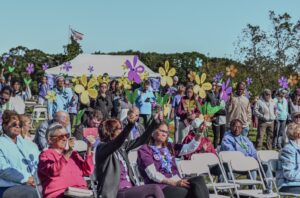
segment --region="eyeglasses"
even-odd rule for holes
[[[54,135],[49,137],[52,137],[58,139],[56,140],[61,140],[65,138],[67,138],[67,140],[70,136],[70,134],[66,133],[68,134]]]
[[[0,97],[0,100],[7,102],[9,101],[9,98]]]
[[[20,124],[14,123],[9,127],[12,128],[20,128]]]
[[[169,131],[164,130],[160,129],[158,129],[158,131],[168,134],[169,134]]]

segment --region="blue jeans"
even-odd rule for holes
[[[242,135],[247,137],[249,133],[249,127],[244,127],[246,128],[243,128],[241,133]]]

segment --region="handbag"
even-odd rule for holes
[[[93,192],[91,190],[78,188],[72,187],[68,187],[64,193],[64,195],[71,197],[75,197],[90,198],[93,194]]]

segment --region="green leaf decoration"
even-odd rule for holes
[[[214,106],[213,108],[209,102],[207,102],[201,107],[201,111],[203,115],[207,115],[212,116],[216,113],[222,109],[224,108],[220,105],[221,106]]]
[[[32,79],[28,79],[24,78],[24,82],[27,86],[28,85],[32,82]]]
[[[137,89],[133,92],[129,90],[125,90],[125,94],[128,100],[131,104],[134,104],[138,95],[138,90]]]
[[[15,69],[15,67],[8,66],[10,67],[8,67],[9,73],[12,73]]]
[[[169,97],[171,97],[167,94],[163,96],[159,93],[157,93],[155,95],[156,97],[156,101],[159,106],[163,107],[163,105],[167,104],[169,100]]]
[[[81,110],[77,113],[76,118],[75,125],[79,125],[81,122],[83,116],[86,110],[86,108],[85,108]]]

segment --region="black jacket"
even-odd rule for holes
[[[111,97],[110,95],[106,95],[106,97],[102,97],[100,94],[91,106],[93,107],[93,108],[101,111],[103,115],[103,118],[106,119],[110,118],[111,111],[113,107],[113,106],[112,102]]]
[[[119,136],[115,139],[109,142],[105,143],[100,143],[96,150],[96,175],[98,183],[97,192],[98,197],[105,198],[114,198],[117,196],[120,179],[120,162],[116,155],[118,151],[125,161],[127,165],[127,167],[131,167],[128,158],[128,152],[133,149],[145,144],[150,137],[153,131],[157,124],[153,119],[151,124],[143,135],[138,138],[134,140],[129,140],[131,141],[126,140],[134,124],[129,123],[123,130]],[[134,178],[133,173],[131,168],[128,168],[128,174],[132,183],[135,184],[137,183]]]

